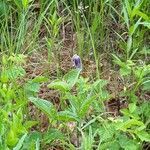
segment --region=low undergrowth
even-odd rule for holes
[[[25,56],[21,54],[19,55],[15,55],[8,57],[3,55],[1,73],[1,87],[0,91],[1,99],[1,111],[0,109],[1,117],[1,131],[1,144],[0,142],[1,149],[40,149],[48,146],[53,147],[57,147],[58,144],[64,149],[76,149],[77,147],[80,149],[94,149],[92,148],[101,149],[142,149],[145,144],[150,141],[149,126],[150,121],[149,118],[149,108],[150,104],[149,101],[142,99],[136,95],[137,91],[140,87],[144,94],[147,89],[147,75],[150,69],[148,64],[141,67],[132,67],[133,76],[135,80],[133,85],[128,88],[125,88],[120,94],[125,97],[129,107],[120,110],[120,115],[115,117],[112,116],[111,112],[107,111],[106,108],[105,102],[111,99],[111,94],[107,91],[106,86],[109,83],[105,80],[99,79],[94,82],[80,76],[81,69],[74,69],[70,71],[62,78],[54,80],[48,84],[49,80],[43,76],[38,76],[32,79],[24,80],[26,72],[23,67]],[[39,118],[31,118],[28,107],[30,107],[28,103],[33,103],[41,112],[45,113],[48,123],[46,131],[42,132],[34,130],[34,127],[40,125],[40,121]],[[59,106],[56,107],[50,100],[42,99],[38,97],[41,83],[46,83],[50,90],[56,90],[59,94]]]
[[[149,97],[150,83],[149,47],[150,19],[149,0],[126,0],[122,1],[112,0],[92,0],[75,0],[71,1],[65,0],[60,1],[54,0],[0,0],[0,60],[1,58],[0,67],[0,149],[5,150],[20,150],[71,149],[90,150],[94,149],[99,150],[140,150],[144,149],[148,150],[150,146],[150,95]],[[74,63],[75,69],[71,64]]]

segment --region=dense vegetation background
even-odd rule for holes
[[[150,67],[149,63],[150,59],[150,0],[59,0],[0,0],[0,101],[0,150],[62,150],[68,149],[73,150],[77,149],[84,150],[135,150],[150,149]],[[82,61],[82,68],[73,68],[73,63],[71,59],[76,53]]]

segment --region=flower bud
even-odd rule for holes
[[[81,58],[76,54],[72,57],[73,65],[76,69],[77,68],[82,69],[82,65]]]

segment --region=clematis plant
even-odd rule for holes
[[[76,53],[72,58],[73,65],[74,67],[82,70],[82,64],[80,56],[79,57]]]

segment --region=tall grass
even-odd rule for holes
[[[71,3],[69,3],[69,7],[71,11],[73,20],[74,28],[74,30],[77,36],[77,49],[76,49],[78,53],[81,57],[86,57],[90,58],[91,55],[94,59],[96,64],[97,72],[96,72],[98,79],[100,75],[99,61],[101,52],[103,51],[102,48],[104,44],[104,40],[106,35],[105,22],[102,20],[104,20],[104,16],[106,13],[107,8],[106,6],[106,2],[103,1],[102,0],[100,4],[99,1],[96,0],[92,1],[84,1],[86,2],[80,1],[75,1],[75,0]]]
[[[1,42],[2,48],[0,49],[4,52],[8,52],[8,54],[16,53],[20,53],[21,51],[21,49],[24,44],[26,39],[25,39],[27,32],[28,14],[29,8],[24,4],[23,8],[21,8],[21,7],[18,3],[14,4],[10,4],[6,2],[5,6],[6,5],[8,10],[4,11],[1,16]]]
[[[0,21],[1,27],[1,49],[3,52],[7,52],[11,54],[14,53],[27,53],[32,51],[36,51],[40,49],[41,45],[39,45],[39,36],[41,27],[44,21],[44,17],[49,9],[52,4],[53,6],[54,1],[55,0],[53,0],[45,6],[42,5],[47,4],[46,1],[44,3],[40,2],[42,3],[41,7],[40,7],[33,3],[22,3],[18,1],[12,2],[4,2],[4,3],[7,7],[7,11],[3,10],[2,14],[1,15],[1,23]]]

